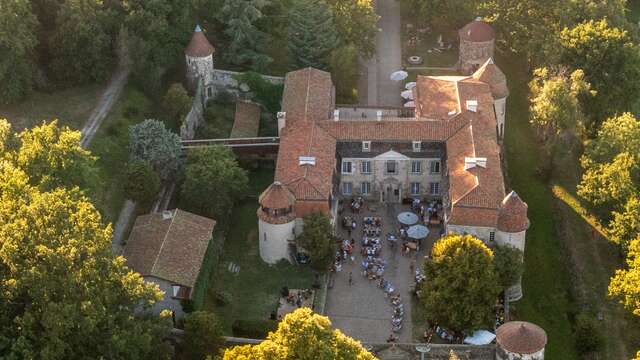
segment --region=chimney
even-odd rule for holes
[[[339,121],[340,114],[340,110],[336,109],[335,111],[334,109],[333,115],[334,121]]]
[[[381,121],[382,119],[382,112],[381,110],[377,110],[376,114],[377,118],[377,121]]]
[[[477,112],[478,108],[478,101],[476,100],[467,100],[466,103],[467,110],[471,111],[472,112]]]
[[[172,211],[168,210],[164,210],[163,212],[162,210],[162,216],[163,220],[167,220],[172,218],[173,216],[173,215]]]
[[[278,132],[279,137],[280,135],[282,130],[286,125],[286,112],[278,112],[277,114]]]

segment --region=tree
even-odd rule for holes
[[[333,20],[333,16],[327,4],[324,0],[295,0],[290,11],[290,21],[288,31],[288,43],[294,69],[312,67],[323,70],[327,70],[329,63],[329,57],[331,53],[338,45],[338,35]]]
[[[576,317],[575,332],[576,347],[581,354],[586,354],[599,351],[602,347],[604,343],[604,338],[599,325],[596,319],[586,314],[580,314]]]
[[[469,235],[461,235],[453,234],[440,239],[434,246],[432,250],[432,260],[425,262],[424,267],[426,280],[422,283],[422,302],[426,311],[427,318],[431,323],[446,327],[458,332],[469,331],[492,324],[494,319],[493,308],[500,289],[493,263],[494,256],[492,251],[483,244],[481,240]]]
[[[39,25],[36,16],[33,14],[30,1],[22,0],[5,0],[0,5],[0,55],[0,103],[6,104],[14,102],[22,98],[32,90],[33,74],[35,68],[35,55],[34,50],[37,44],[37,33]]]
[[[585,106],[594,121],[591,130],[597,129],[600,120],[612,115],[626,111],[631,111],[640,94],[640,83],[628,79],[637,79],[640,75],[640,54],[639,49],[633,42],[628,32],[620,28],[611,27],[606,19],[598,21],[591,20],[579,24],[572,28],[565,28],[560,34],[560,43],[562,51],[561,62],[573,69],[584,69],[585,78],[598,93],[593,100],[585,101]]]
[[[225,350],[223,360],[251,360],[274,359],[319,360],[345,359],[364,360],[375,360],[374,356],[362,347],[359,342],[345,335],[337,329],[332,329],[330,320],[326,317],[313,313],[309,308],[301,308],[285,316],[279,325],[277,331],[270,333],[267,339],[258,345],[237,346]]]
[[[372,56],[375,52],[376,36],[378,31],[377,24],[379,17],[375,12],[374,5],[372,0],[326,0],[332,12],[337,32],[344,45],[349,46],[354,46],[359,54],[367,58]]]
[[[147,162],[139,161],[135,161],[128,164],[127,169],[125,188],[125,194],[128,198],[143,204],[150,204],[155,198],[157,196],[160,189],[160,180],[158,175],[154,171],[152,166]]]
[[[562,71],[551,74],[547,67],[534,70],[534,77],[529,86],[531,91],[530,108],[531,123],[541,129],[545,139],[549,136],[555,137],[563,131],[570,131],[577,132],[583,125],[583,112],[579,99],[581,95],[590,93],[590,85],[584,81],[584,73],[580,70],[576,70],[568,76]]]
[[[327,215],[319,212],[315,212],[304,217],[304,225],[302,234],[298,237],[297,241],[300,246],[309,253],[312,267],[317,271],[323,273],[328,270],[333,261],[335,250],[335,240],[332,234],[332,229],[330,221]]]
[[[329,65],[336,88],[336,97],[338,102],[343,104],[352,103],[356,103],[358,98],[357,89],[359,77],[359,70],[360,68],[358,52],[354,45],[345,45],[334,50],[331,54]]]
[[[166,180],[175,174],[180,165],[181,146],[180,137],[166,128],[162,122],[154,119],[148,119],[140,123],[132,126],[129,129],[130,161],[145,161],[150,163],[162,180]]]
[[[519,249],[509,246],[498,246],[494,248],[494,263],[499,285],[504,289],[514,285],[518,282],[524,272],[523,253]]]
[[[640,316],[640,234],[630,244],[627,256],[627,268],[616,270],[615,274],[612,278],[609,285],[609,296],[616,298],[629,310],[636,316]]]
[[[623,211],[619,212],[616,211],[612,212],[612,219],[608,226],[608,234],[611,241],[625,249],[627,249],[631,241],[639,235],[640,235],[640,196],[631,196],[626,204]]]
[[[192,99],[188,94],[185,88],[179,83],[174,83],[169,88],[163,98],[163,107],[166,113],[178,127],[182,124],[182,120],[188,113],[192,104]]]
[[[225,25],[225,33],[231,40],[228,48],[226,49],[225,56],[227,60],[235,64],[251,63],[253,69],[259,71],[264,70],[268,64],[272,62],[272,59],[264,53],[264,45],[266,42],[266,35],[258,28],[256,24],[263,16],[262,9],[271,2],[267,0],[225,0],[220,12],[220,21]]]
[[[100,82],[106,80],[112,67],[116,61],[112,46],[115,35],[111,33],[106,23],[108,17],[114,14],[108,14],[103,3],[93,0],[67,0],[60,3],[56,19],[55,32],[50,39],[49,50],[51,54],[51,59],[49,75],[59,83],[72,84],[82,84],[92,82]]]
[[[223,218],[232,207],[234,202],[242,198],[248,190],[248,181],[247,172],[239,166],[232,151],[222,146],[213,146],[205,148],[191,150],[187,155],[187,161],[185,169],[185,180],[182,185],[181,192],[181,199],[186,207],[202,215],[212,217],[216,219]]]
[[[452,350],[451,349],[450,354],[449,360],[460,360],[456,353]]]
[[[113,256],[111,248],[111,227],[103,225],[99,214],[85,196],[77,189],[58,188],[45,193],[29,184],[28,174],[5,161],[0,164],[0,198],[3,208],[0,224],[0,320],[3,325],[0,329],[0,357],[11,359],[35,358],[48,359],[92,358],[126,358],[130,359],[167,358],[167,348],[161,340],[168,334],[168,322],[157,317],[135,315],[135,308],[145,309],[163,297],[157,286],[145,282],[140,275],[131,271],[125,264],[125,258]]]
[[[417,21],[429,24],[438,31],[447,31],[451,29],[459,29],[471,20],[476,15],[477,1],[465,0],[404,0],[407,8],[414,10],[413,15]]]
[[[95,157],[91,153],[80,146],[81,132],[58,126],[57,119],[32,128],[23,130],[18,136],[21,144],[13,156],[16,165],[28,174],[32,185],[39,186],[45,190],[61,186],[68,187],[79,186],[86,189],[92,183],[95,175]]]
[[[217,319],[214,314],[204,311],[197,311],[190,314],[185,318],[184,329],[184,343],[183,348],[189,359],[197,360],[203,359],[208,355],[215,356],[222,347],[224,343],[222,337],[222,332]]]

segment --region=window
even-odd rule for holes
[[[361,185],[361,194],[366,195],[370,194],[371,188],[371,183],[369,182],[362,182]]]
[[[434,182],[429,184],[430,186],[430,195],[438,195],[439,193],[439,184],[438,182]]]
[[[342,164],[342,173],[345,174],[350,174],[353,172],[352,163],[351,161],[343,161]]]
[[[420,183],[414,182],[415,183],[411,183],[411,195],[419,195],[420,193]]]
[[[440,161],[431,161],[430,166],[430,172],[433,174],[439,174],[440,172]]]
[[[352,193],[352,183],[348,182],[344,182],[343,184],[342,182],[342,194],[345,195],[351,195]]]
[[[386,162],[386,173],[389,174],[396,174],[397,170],[396,166],[396,162],[392,160]]]
[[[494,242],[495,240],[495,232],[491,231],[493,232],[490,232],[489,236],[489,240],[490,242]]]
[[[364,174],[371,174],[371,161],[363,161],[361,164],[361,173]]]
[[[209,97],[209,98],[213,96],[212,91],[212,87],[208,87],[207,90],[207,97]]]
[[[362,144],[362,151],[365,152],[369,152],[371,148],[371,141],[363,141]]]
[[[415,152],[420,152],[422,150],[421,147],[421,142],[419,141],[413,141],[412,144],[414,153]]]
[[[421,162],[419,161],[412,161],[411,164],[411,173],[414,174],[420,174],[421,172]]]

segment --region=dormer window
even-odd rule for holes
[[[414,152],[418,152],[422,151],[421,141],[414,141],[412,142],[413,150]]]
[[[369,152],[371,149],[371,141],[362,141],[362,151],[365,152]]]

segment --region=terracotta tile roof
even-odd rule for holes
[[[355,140],[406,140],[445,141],[447,134],[447,123],[440,121],[419,121],[408,119],[387,119],[379,121],[344,120],[336,121],[324,121],[319,123],[319,126],[332,136],[342,141]]]
[[[453,79],[461,79],[465,77],[452,77],[418,76],[416,87],[413,88],[416,105],[416,116],[419,117],[435,119],[445,119],[449,117],[450,112],[458,113],[462,110],[459,105],[456,89],[456,83]]]
[[[283,186],[280,182],[277,181],[272,184],[260,195],[259,200],[260,206],[271,209],[285,209],[291,207],[295,204],[295,197],[287,187]]]
[[[124,250],[124,256],[127,261],[127,265],[144,276],[152,276],[193,288],[196,282],[216,221],[177,209],[171,211],[172,217],[165,219],[162,213],[156,213],[139,216],[136,220]]]
[[[287,126],[299,121],[311,121],[328,119],[335,107],[334,89],[330,73],[312,68],[306,68],[299,70],[287,73],[285,79],[282,103],[282,109],[286,114]]]
[[[474,42],[483,42],[490,41],[495,39],[495,32],[492,26],[483,21],[479,19],[477,19],[469,23],[459,30],[459,34],[460,40],[464,40]]]
[[[528,205],[513,191],[504,198],[500,208],[497,226],[498,230],[506,232],[515,233],[527,230],[529,226],[529,220],[527,216]]]
[[[517,321],[512,321],[504,324],[497,329],[496,334],[496,341],[499,346],[510,352],[518,354],[533,354],[545,348],[547,341],[547,334],[542,328],[532,323]]]
[[[497,99],[507,97],[509,93],[506,76],[495,64],[492,58],[490,58],[471,76],[477,80],[485,83],[490,86],[493,97]]]
[[[261,110],[260,106],[254,103],[246,101],[237,101],[234,122],[230,137],[233,138],[256,137],[258,135],[260,123],[260,116]]]
[[[185,54],[191,57],[206,57],[214,53],[215,49],[206,37],[199,24],[195,29],[191,39],[188,45],[184,50]]]

